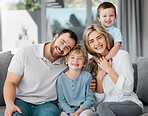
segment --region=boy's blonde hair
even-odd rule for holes
[[[75,52],[77,54],[82,54],[82,55],[84,58],[84,64],[87,64],[88,60],[88,54],[86,50],[83,46],[79,45],[75,45],[73,49],[68,53],[66,57],[67,57],[73,52]]]
[[[110,2],[104,2],[100,4],[97,9],[97,17],[101,18],[100,17],[100,10],[102,9],[113,8],[114,10],[115,16],[116,18],[116,9],[114,5]]]

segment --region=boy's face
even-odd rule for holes
[[[113,8],[109,8],[105,9],[102,8],[100,11],[100,17],[97,17],[98,19],[101,23],[104,29],[105,28],[112,26],[114,24],[116,16],[115,18],[115,12]]]
[[[69,69],[76,70],[81,70],[83,66],[84,68],[85,64],[84,63],[85,59],[81,53],[77,53],[74,51],[72,51],[65,59],[66,64],[68,65]]]

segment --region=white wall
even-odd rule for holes
[[[141,29],[142,33],[142,56],[147,57],[148,57],[148,0],[144,0],[140,1],[142,2],[141,6],[142,12],[141,16],[142,14],[142,31]]]
[[[32,18],[29,13],[25,10],[13,10],[11,11],[2,11],[1,16],[2,20],[1,18],[2,24],[1,22],[2,26],[2,50],[4,51],[10,49],[18,48],[27,46],[28,45],[32,44],[33,41],[35,44],[38,43],[38,30],[37,25]],[[28,36],[29,40],[23,40],[23,37],[21,41],[19,39],[19,34],[23,33],[22,28],[22,26],[27,29]]]

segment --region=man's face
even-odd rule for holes
[[[50,52],[51,52],[52,57],[56,58],[57,59],[62,57],[66,55],[75,45],[75,40],[71,38],[70,37],[69,33],[65,33],[63,34],[58,37],[57,38],[57,34],[54,38],[54,40],[51,44]]]

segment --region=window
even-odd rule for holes
[[[87,24],[87,17],[90,17],[88,16],[87,15],[87,0],[64,0],[64,8],[59,8],[47,7],[46,10],[47,28],[47,38],[53,38],[54,35],[63,29],[66,28],[73,30],[77,35],[79,39],[78,43],[83,45],[82,38],[84,29],[86,28]],[[92,20],[91,24],[94,23],[99,24],[99,21],[97,19],[97,8],[99,4],[106,0],[92,0],[92,5],[91,12],[90,16],[92,16]],[[116,7],[116,0],[107,0],[113,3]],[[115,25],[116,27],[116,24]]]

